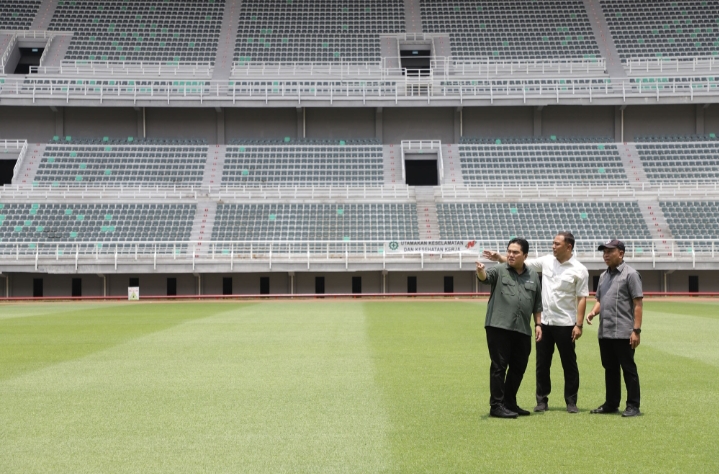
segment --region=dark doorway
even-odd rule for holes
[[[40,66],[40,60],[44,51],[44,48],[18,48],[21,56],[14,72],[14,74],[21,74],[25,75],[30,73],[30,66]]]
[[[44,294],[43,289],[43,279],[41,278],[37,278],[33,279],[33,297],[37,298],[42,297],[43,297]]]
[[[593,291],[596,292],[598,288],[600,276],[599,275],[595,275],[594,277],[593,275]]]
[[[80,278],[72,278],[71,287],[71,296],[74,297],[81,297],[82,295],[82,279]]]
[[[129,279],[129,287],[139,287],[139,277],[132,277],[130,278]]]
[[[260,277],[260,294],[263,295],[269,295],[270,293],[270,278],[268,277]]]
[[[407,293],[417,293],[417,277],[415,276],[408,276],[407,279]]]
[[[445,276],[444,279],[444,293],[454,293],[454,281],[452,276]]]
[[[223,277],[222,284],[222,294],[225,295],[232,295],[233,293],[233,279],[230,277]]]
[[[354,276],[353,278],[352,276],[352,293],[355,294],[361,294],[362,292],[362,278],[358,276]]]
[[[406,184],[412,186],[438,186],[438,177],[437,160],[433,160],[405,160],[406,180]]]
[[[177,279],[175,278],[167,278],[167,296],[176,296],[177,294]]]
[[[689,276],[689,289],[688,291],[692,293],[698,293],[699,291],[699,277],[697,276]]]
[[[400,56],[401,66],[403,70],[403,74],[410,76],[429,76],[431,68],[431,51],[428,49],[411,49],[409,50],[400,50]]]
[[[0,159],[0,186],[12,184],[12,180],[14,172],[14,168],[17,162],[17,159],[12,160]]]
[[[324,294],[325,292],[325,278],[323,277],[315,277],[315,294]]]

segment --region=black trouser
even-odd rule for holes
[[[605,370],[606,397],[604,407],[611,410],[619,408],[621,400],[621,372],[623,372],[627,393],[627,406],[640,407],[640,384],[636,365],[634,359],[635,350],[631,348],[629,339],[612,339],[600,338],[599,343],[602,364]]]
[[[542,324],[542,340],[536,343],[536,397],[538,403],[548,403],[548,397],[551,392],[551,384],[550,371],[555,345],[559,353],[564,373],[564,399],[567,404],[576,404],[579,385],[579,373],[576,359],[575,344],[572,340],[572,334],[573,326],[550,326]]]
[[[487,341],[491,362],[490,373],[490,406],[495,407],[501,405],[508,407],[517,407],[516,396],[529,360],[531,349],[531,337],[522,333],[493,327],[486,327]]]

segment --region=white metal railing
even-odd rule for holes
[[[15,48],[17,41],[17,36],[15,33],[11,38],[5,50],[0,58],[0,74],[5,73],[5,68],[11,55]]]
[[[630,74],[634,73],[639,74],[645,72],[694,72],[698,71],[702,72],[711,71],[719,69],[719,57],[713,56],[705,56],[703,57],[691,57],[669,58],[664,57],[658,58],[636,58],[624,60],[624,64]]]
[[[509,76],[530,75],[535,76],[556,75],[593,74],[606,72],[606,62],[605,58],[579,59],[513,60],[494,60],[487,58],[483,59],[436,57],[431,59],[431,67],[434,72],[435,76],[466,76],[491,78],[493,76]]]
[[[39,199],[80,199],[167,200],[194,199],[229,200],[291,200],[296,199],[341,200],[345,199],[360,200],[411,200],[414,196],[413,188],[405,185],[387,185],[375,187],[361,186],[298,186],[294,185],[254,186],[227,185],[223,186],[157,186],[137,185],[97,186],[64,184],[60,186],[40,185],[6,185],[0,188],[0,198],[8,200]]]
[[[21,142],[20,141],[21,145],[20,152],[13,170],[13,181],[19,176],[28,148],[28,143],[26,140]]]
[[[433,80],[429,87],[407,88],[405,78],[379,81],[333,80],[238,80],[224,81],[123,78],[101,80],[94,78],[62,79],[31,76],[22,79],[8,78],[0,87],[0,98],[7,100],[15,98],[29,100],[34,103],[40,100],[79,101],[99,103],[109,100],[133,104],[138,102],[161,103],[205,102],[234,104],[238,101],[257,103],[284,102],[301,103],[347,101],[364,104],[368,99],[399,103],[422,101],[430,104],[434,101],[481,101],[489,103],[506,100],[525,103],[529,100],[542,100],[548,103],[559,103],[563,100],[584,100],[590,102],[601,99],[624,102],[630,99],[658,102],[663,98],[675,100],[693,100],[719,96],[719,77],[666,77],[659,81],[649,78],[609,79],[605,78],[456,80]]]
[[[103,77],[109,76],[113,77],[156,76],[211,77],[213,69],[212,62],[177,62],[173,61],[165,62],[144,62],[84,60],[63,60],[59,66],[41,66],[30,66],[30,74],[49,75]]]
[[[510,182],[494,181],[491,185],[483,184],[472,186],[466,186],[446,185],[439,187],[437,196],[443,200],[470,201],[475,202],[500,198],[525,199],[546,199],[550,200],[563,199],[617,199],[621,200],[648,199],[690,199],[719,198],[719,184],[715,183],[678,184],[667,184],[651,185],[645,182],[638,185],[605,185],[594,183],[559,185],[548,180],[543,183],[534,182],[524,184],[517,180]]]
[[[227,265],[232,269],[235,265],[264,263],[272,268],[273,263],[306,263],[309,270],[314,263],[344,263],[346,269],[350,263],[383,263],[421,261],[423,268],[425,262],[458,259],[461,268],[463,258],[466,263],[478,260],[483,250],[503,251],[507,244],[506,240],[463,239],[451,241],[416,241],[406,242],[412,250],[393,250],[392,239],[387,240],[282,241],[88,241],[0,242],[0,269],[4,270],[18,264],[39,266],[75,264],[76,270],[80,264],[114,264],[116,271],[118,264],[152,264],[156,269],[158,263],[192,265],[193,269],[197,263]],[[719,263],[719,239],[624,239],[626,247],[625,259],[630,262],[691,262],[694,268],[698,259],[704,263]],[[585,262],[602,262],[602,253],[596,249],[604,241],[582,239],[575,242],[575,256]],[[551,252],[552,241],[530,241],[530,256],[535,257]]]
[[[551,75],[600,74],[606,72],[606,62],[605,58],[587,59],[511,60],[493,60],[489,58],[456,58],[437,56],[430,59],[430,69],[435,76],[465,76],[489,78],[502,75]],[[269,77],[283,79],[289,77],[302,77],[306,78],[325,77],[330,79],[381,78],[404,75],[400,57],[383,57],[381,61],[349,62],[341,59],[333,62],[314,62],[310,61],[274,62],[234,61],[232,69],[232,78],[253,77]]]

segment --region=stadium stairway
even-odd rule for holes
[[[227,147],[224,145],[211,145],[208,154],[206,161],[202,184],[203,188],[214,187],[218,187],[222,185],[223,168],[224,168]]]
[[[241,0],[225,0],[225,9],[221,26],[218,46],[214,63],[212,80],[226,80],[231,76],[232,72],[234,54],[234,50],[238,29],[239,15]]]
[[[597,43],[602,57],[606,59],[606,63],[607,73],[612,77],[626,77],[626,73],[620,59],[618,51],[616,47],[603,11],[598,0],[584,0],[586,10],[589,17],[591,26],[596,38]]]
[[[405,0],[405,17],[406,33],[423,33],[422,26],[420,4],[420,0]]]
[[[35,177],[44,153],[46,145],[44,144],[34,144],[28,143],[28,149],[17,175],[14,178],[12,184],[15,185],[31,185],[33,182]]]
[[[384,176],[385,177],[384,181],[386,185],[399,185],[404,184],[402,177],[402,164],[401,145],[385,145],[383,148]]]
[[[72,40],[73,35],[67,34],[57,35],[53,38],[42,64],[43,66],[50,67],[59,67],[68,51]]]
[[[658,249],[658,256],[667,256],[671,255],[671,245],[666,244],[667,239],[674,239],[673,235],[658,200],[652,200],[648,201],[638,201],[638,205],[650,232],[652,239],[663,240]]]
[[[193,251],[196,256],[206,255],[210,249],[207,248],[206,241],[210,241],[212,237],[212,232],[218,205],[214,202],[206,201],[198,203],[196,212],[190,235],[190,242],[197,242],[197,244],[188,246],[188,254],[191,255]]]
[[[417,220],[419,227],[419,232],[420,240],[440,240],[439,226],[435,196],[435,187],[430,187],[416,187],[415,192],[417,211]]]
[[[43,0],[39,8],[35,18],[29,29],[32,30],[46,30],[49,26],[55,12],[56,8],[61,1],[62,0]]]
[[[460,154],[459,151],[459,146],[456,144],[443,144],[442,149],[444,169],[444,177],[442,185],[446,185],[463,186],[464,184],[461,165],[459,159]]]
[[[394,70],[398,70],[400,67],[398,45],[398,40],[394,37],[380,37],[380,53],[384,63],[384,67]]]
[[[618,144],[617,147],[620,156],[628,178],[632,186],[635,187],[641,188],[644,183],[649,183],[649,181],[640,159],[638,151],[633,143],[626,143],[622,144]]]

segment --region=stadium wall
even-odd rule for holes
[[[107,284],[107,296],[126,296],[130,278],[139,277],[141,295],[152,296],[167,296],[167,278],[177,278],[177,295],[197,295],[199,287],[201,295],[221,295],[223,291],[223,278],[231,277],[233,294],[242,295],[260,294],[260,277],[270,277],[270,294],[315,294],[315,277],[325,277],[325,294],[352,294],[352,277],[362,277],[362,293],[407,293],[407,279],[411,276],[417,277],[417,293],[444,293],[444,277],[453,276],[454,293],[467,293],[475,291],[475,272],[388,272],[385,277],[386,292],[382,287],[383,272],[345,272],[329,273],[313,272],[295,273],[292,278],[287,272],[264,273],[188,274],[110,274],[104,276],[93,274],[42,274],[20,273],[9,274],[8,288],[10,297],[31,297],[33,293],[33,279],[42,278],[45,297],[71,297],[72,278],[82,279],[82,297],[103,297],[103,284]],[[699,292],[719,292],[719,271],[641,271],[645,292],[687,292],[689,288],[689,276],[699,276]],[[602,272],[590,271],[589,291],[594,291],[594,280]],[[0,281],[0,298],[5,296],[6,282],[3,277]],[[488,291],[480,285],[479,292]]]
[[[0,137],[26,139],[32,143],[46,142],[53,136],[103,137],[144,136],[150,138],[199,138],[213,144],[240,138],[277,138],[281,137],[334,138],[379,138],[386,144],[398,143],[403,140],[440,140],[445,143],[456,143],[460,135],[476,137],[541,136],[591,136],[619,138],[621,111],[613,106],[551,106],[543,108],[525,107],[468,107],[461,110],[438,107],[416,108],[387,108],[380,110],[373,108],[252,108],[248,109],[180,108],[98,108],[0,107]],[[624,141],[632,141],[640,135],[691,135],[697,133],[719,133],[719,106],[687,105],[649,105],[645,106],[628,106],[624,111]]]

